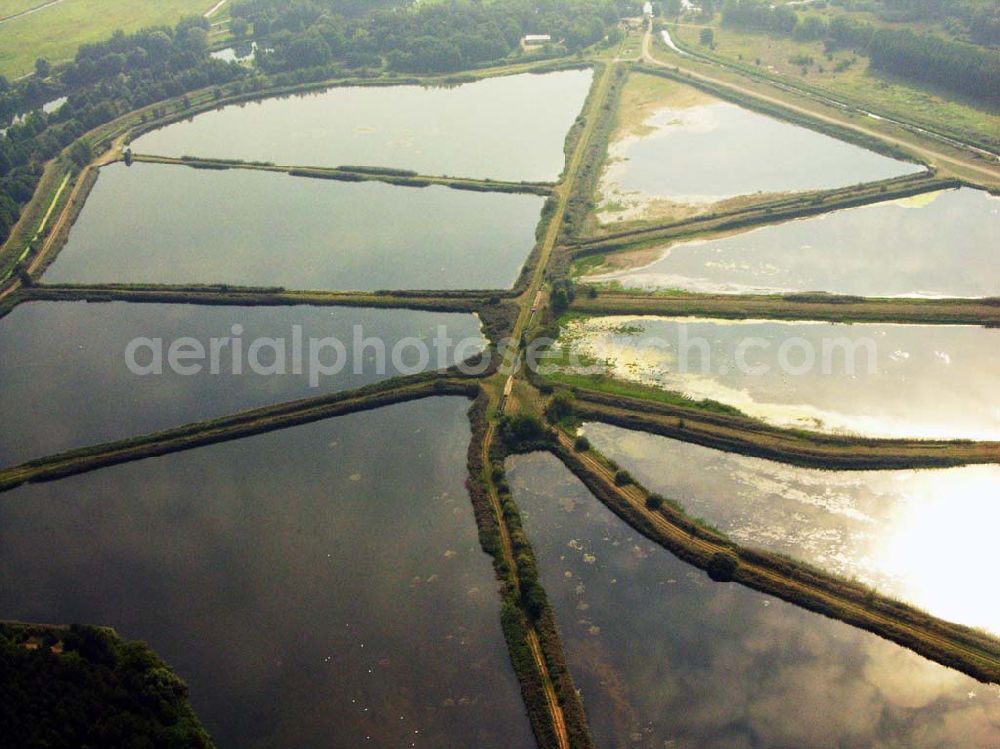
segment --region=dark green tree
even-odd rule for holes
[[[570,303],[568,293],[564,287],[560,287],[553,290],[551,297],[551,303],[554,314],[560,314],[568,308]]]
[[[248,34],[250,27],[249,22],[244,18],[233,18],[229,27],[232,34],[237,38],[244,38]]]
[[[728,582],[732,580],[739,563],[737,558],[734,554],[727,552],[718,552],[711,557],[706,568],[706,572],[713,581],[720,582]]]
[[[91,161],[93,157],[93,152],[91,146],[84,140],[77,140],[70,149],[69,154],[70,158],[81,168]]]
[[[545,413],[549,421],[558,424],[571,422],[574,418],[575,414],[575,400],[570,392],[564,390],[559,390],[547,405]]]

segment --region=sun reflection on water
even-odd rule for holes
[[[898,592],[901,597],[943,618],[984,628],[1000,635],[1000,597],[996,596],[992,573],[997,558],[996,535],[1000,522],[1000,478],[995,466],[970,467],[961,473],[949,471],[947,477],[932,471],[920,472],[912,487],[908,488],[909,501],[900,505],[898,516],[875,554],[876,565],[898,580]]]
[[[847,326],[822,322],[746,320],[738,321],[650,316],[604,316],[568,321],[560,335],[573,352],[597,363],[612,377],[681,393],[694,400],[716,400],[775,426],[871,437],[1000,440],[1000,410],[979,407],[996,387],[994,332],[965,326],[866,325]],[[824,370],[822,348],[842,335],[852,342],[874,340],[876,372],[869,372],[863,356],[852,373],[839,361]],[[799,340],[812,352],[814,365],[804,372],[782,369],[779,351],[784,344]],[[749,340],[764,343],[740,367],[735,352]],[[677,352],[683,347],[691,355],[682,359]]]
[[[874,587],[882,594],[905,601],[937,617],[1000,634],[1000,604],[990,593],[991,580],[988,576],[996,557],[991,541],[1000,517],[1000,465],[977,465],[929,470],[833,471],[804,468],[731,453],[602,424],[587,423],[583,430],[596,448],[620,464],[647,487],[679,501],[692,515],[705,518],[739,543],[789,555],[838,575]]]

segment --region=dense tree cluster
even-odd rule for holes
[[[916,34],[908,30],[886,30],[875,32],[868,52],[872,67],[904,77],[942,86],[975,99],[995,105],[1000,103],[1000,55],[974,46],[949,41],[931,34]]]
[[[501,421],[500,432],[509,446],[516,447],[524,443],[548,440],[551,436],[550,430],[535,416],[527,414],[516,414],[511,416],[504,416]]]
[[[818,16],[799,17],[795,11],[785,6],[772,6],[763,0],[729,0],[724,7],[723,24],[731,27],[794,36],[801,39],[815,40],[824,39],[834,46],[853,48],[869,57],[872,68],[912,80],[941,86],[989,104],[1000,103],[1000,56],[995,51],[925,33],[917,34],[908,29],[877,27],[839,15],[828,23]]]
[[[450,72],[499,62],[516,50],[525,33],[547,33],[571,52],[603,40],[614,23],[625,14],[638,12],[632,0],[511,0],[501,3],[454,2],[421,4],[414,7],[385,7],[360,16],[350,14],[360,3],[337,0],[245,0],[233,6],[232,15],[242,21],[245,32],[267,40],[267,50],[258,60],[264,70],[284,70],[325,64],[338,59],[352,67],[381,65],[383,59],[390,69],[405,72]]]
[[[791,34],[798,22],[798,17],[793,9],[783,5],[773,6],[761,0],[729,0],[724,4],[722,22],[724,26],[783,34]]]
[[[973,41],[980,44],[991,45],[1000,45],[1000,4],[993,0],[882,0],[882,6],[878,13],[883,20],[900,22],[921,21],[930,21],[943,22],[948,26],[955,25]]]
[[[13,747],[100,747],[110,749],[129,747],[212,747],[212,743],[187,701],[187,686],[143,643],[122,641],[111,631],[82,625],[63,630],[25,625],[0,624],[0,744]]]

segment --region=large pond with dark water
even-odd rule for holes
[[[733,584],[718,584],[630,529],[600,503],[552,456],[539,454],[512,459],[509,479],[540,566],[541,580],[554,607],[574,680],[580,689],[597,745],[600,749],[733,748],[746,749],[878,747],[994,749],[1000,730],[1000,688],[981,684],[875,636]]]
[[[846,578],[856,578],[883,593],[904,600],[940,618],[988,630],[1000,636],[1000,599],[984,594],[995,557],[992,539],[1000,522],[1000,465],[986,465],[930,470],[835,471],[807,469],[713,449],[595,422],[583,429],[596,448],[632,473],[645,487],[679,501],[692,516],[701,517],[743,545],[790,555]]]
[[[425,174],[530,181],[554,181],[563,169],[565,136],[580,112],[593,78],[591,69],[496,77],[449,87],[391,86],[338,87],[317,93],[269,99],[224,107],[143,135],[131,144],[135,152],[179,157],[183,155],[265,161],[289,165],[339,166],[358,165],[404,168]]]
[[[713,400],[737,408],[745,414],[779,426],[859,435],[934,438],[1000,439],[1000,330],[973,326],[871,324],[840,324],[815,322],[731,321],[712,319],[620,316],[576,319],[567,323],[561,336],[571,350],[581,354],[580,364],[606,375],[679,392],[697,400]]]
[[[112,626],[125,637],[145,640],[190,684],[192,704],[221,748],[294,747],[532,747],[530,730],[500,628],[499,599],[490,559],[480,549],[472,508],[464,486],[468,400],[437,398],[348,416],[15,490],[0,502],[0,605],[5,617],[34,621],[85,622]]]
[[[0,467],[64,450],[132,436],[286,400],[359,387],[398,373],[411,374],[423,364],[416,340],[427,346],[431,355],[424,367],[448,366],[481,350],[485,345],[476,316],[406,310],[308,307],[242,307],[113,303],[30,302],[20,305],[0,321],[0,375],[4,396],[0,401]],[[169,365],[169,347],[180,338],[195,339],[207,352],[200,373],[185,374]],[[142,338],[160,342],[161,374],[132,372],[127,355],[129,343]],[[309,345],[309,340],[333,337],[345,344],[344,366],[336,373],[309,365],[311,349],[322,365],[335,365],[335,349]],[[152,365],[154,352],[148,343],[136,349],[131,361],[144,367]],[[211,359],[211,341],[230,340],[220,347],[214,374]],[[295,338],[300,339],[302,356],[295,357]],[[364,339],[379,339],[384,350],[380,362],[379,345]],[[300,375],[295,373],[296,357],[301,361]],[[261,340],[251,359],[251,345]],[[271,365],[283,363],[283,373]],[[309,371],[316,373],[315,388]]]
[[[869,296],[980,297],[1000,296],[1000,199],[985,192],[964,188],[851,209],[766,227],[729,236],[677,243],[655,251],[656,259],[630,259],[627,253],[610,257],[616,266],[641,265],[617,270],[602,269],[585,280],[596,282],[614,282],[628,288],[685,290],[705,293],[750,294],[813,291]]]
[[[422,188],[400,187],[377,182],[351,183],[248,170],[196,170],[185,166],[138,164],[127,167],[120,163],[104,168],[55,263],[45,275],[47,283],[221,283],[305,289],[372,290],[386,289],[501,288],[512,286],[532,248],[544,198],[537,195],[471,192],[436,186]]]

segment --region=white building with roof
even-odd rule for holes
[[[545,34],[527,34],[522,40],[522,45],[525,47],[540,46],[551,42],[552,40],[551,35]]]

